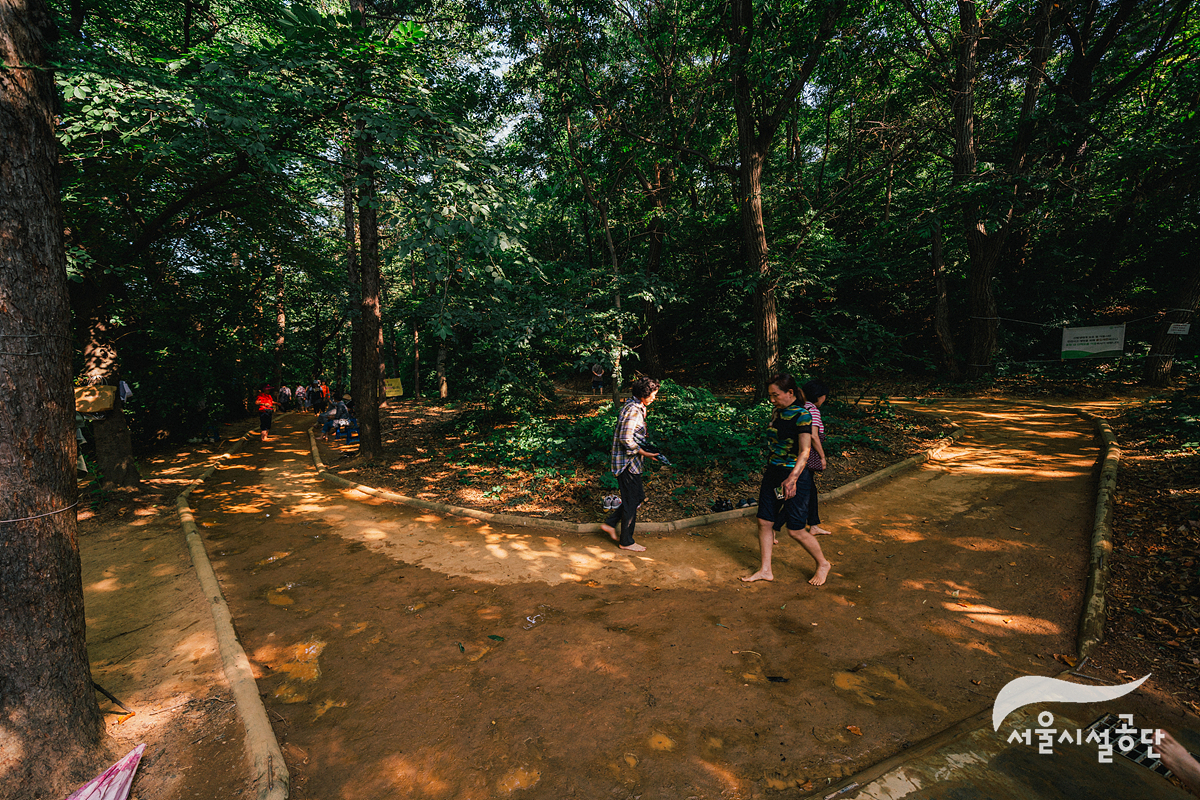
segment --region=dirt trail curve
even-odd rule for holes
[[[325,484],[312,470],[305,427],[312,418],[287,414],[270,443],[251,442],[192,495],[192,505],[292,771],[296,798],[662,797],[754,797],[770,789],[816,790],[990,705],[999,687],[1020,674],[1056,674],[1055,654],[1072,653],[1087,564],[1098,444],[1092,424],[1068,412],[981,401],[945,401],[924,407],[964,424],[967,434],[924,466],[821,508],[834,535],[820,539],[834,568],[827,587],[810,588],[811,560],[790,540],[776,549],[775,582],[744,585],[736,578],[753,570],[757,556],[753,518],[670,534],[642,536],[647,553],[618,552],[603,537],[504,527],[388,504]]]

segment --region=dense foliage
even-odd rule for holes
[[[748,404],[719,398],[707,389],[681,386],[666,379],[647,416],[648,442],[664,451],[674,468],[696,475],[714,469],[736,484],[761,471],[766,456],[764,432],[774,410],[769,403]],[[605,402],[596,410],[556,417],[526,414],[483,435],[485,428],[497,418],[493,412],[465,414],[457,430],[473,443],[463,446],[453,457],[457,466],[487,465],[573,472],[578,466],[603,473],[609,469],[611,444],[620,405]],[[881,420],[901,429],[908,427],[885,399],[862,405],[834,398],[821,407],[828,434],[825,443],[826,452],[834,456],[855,448],[889,449],[878,428]]]
[[[1196,335],[1165,337],[1166,322],[1187,322],[1197,301],[1200,52],[1195,1],[997,5],[972,20],[963,5],[755,2],[632,5],[612,0],[553,7],[536,2],[384,4],[127,0],[116,7],[81,0],[59,6],[64,198],[81,375],[105,358],[136,391],[128,409],[140,438],[191,436],[211,419],[238,412],[259,381],[324,379],[350,386],[352,330],[359,320],[359,223],[369,207],[379,218],[384,373],[404,378],[409,393],[485,398],[513,420],[544,405],[563,382],[581,385],[591,364],[601,363],[620,388],[634,370],[688,384],[752,383],[768,321],[777,328],[777,368],[838,379],[992,377],[1010,370],[1092,370],[1057,363],[1061,327],[1126,323],[1126,361],[1196,369]],[[740,413],[679,388],[660,400],[660,434],[679,443],[679,457],[730,451],[721,436],[740,436]],[[746,159],[761,150],[762,261],[748,256]],[[591,449],[609,424],[597,417],[595,430],[566,434],[554,423],[533,423],[521,452],[542,435],[558,455]]]

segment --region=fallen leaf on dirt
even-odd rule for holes
[[[981,685],[981,681],[973,679],[971,681],[972,684],[977,686]]]
[[[1054,658],[1069,667],[1075,668],[1077,661],[1073,656],[1062,654],[1054,654]]]
[[[1012,526],[1008,526],[1012,529],[1018,531],[1022,531],[1022,529],[1018,527]]]
[[[851,733],[857,736],[863,736],[861,729],[857,726],[853,725],[849,725],[844,728]]]

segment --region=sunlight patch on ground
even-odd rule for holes
[[[394,755],[384,758],[380,766],[380,775],[386,779],[392,789],[407,796],[426,797],[442,797],[449,796],[450,784],[438,776],[447,766],[446,761],[453,757],[449,754],[431,753],[427,747],[423,752],[423,757],[414,757],[402,755]]]
[[[952,611],[963,611],[967,617],[979,623],[1008,632],[1015,634],[1040,634],[1053,635],[1063,632],[1059,626],[1046,620],[1026,615],[1009,613],[996,609],[979,610],[948,607]],[[994,635],[1000,631],[990,631]]]
[[[125,587],[117,577],[108,577],[106,579],[92,583],[86,587],[86,591],[101,592],[111,592],[119,590]]]
[[[740,794],[742,790],[742,783],[728,768],[694,756],[692,761],[714,777],[724,788],[722,793],[734,795]]]

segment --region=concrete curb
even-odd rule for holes
[[[514,526],[548,528],[580,534],[600,533],[600,523],[574,523],[558,520],[494,513],[460,507],[409,497],[393,492],[359,484],[329,472],[321,459],[315,436],[309,428],[310,448],[314,466],[321,478],[336,485],[398,503],[450,515],[463,516],[497,524]],[[896,474],[926,461],[957,440],[965,432],[962,427],[952,423],[954,429],[950,436],[940,440],[926,452],[890,466],[819,496],[820,501],[833,500],[891,477]],[[758,506],[744,508],[659,523],[638,522],[639,531],[661,533],[718,523],[754,515]]]
[[[193,564],[213,617],[224,671],[230,686],[246,732],[246,747],[252,762],[252,779],[257,789],[257,800],[287,800],[290,788],[290,779],[279,744],[270,723],[247,657],[236,636],[230,611],[198,531],[187,499],[190,492],[202,484],[216,469],[220,461],[237,452],[250,434],[246,434],[224,453],[216,457],[210,467],[177,496],[176,504]]]

